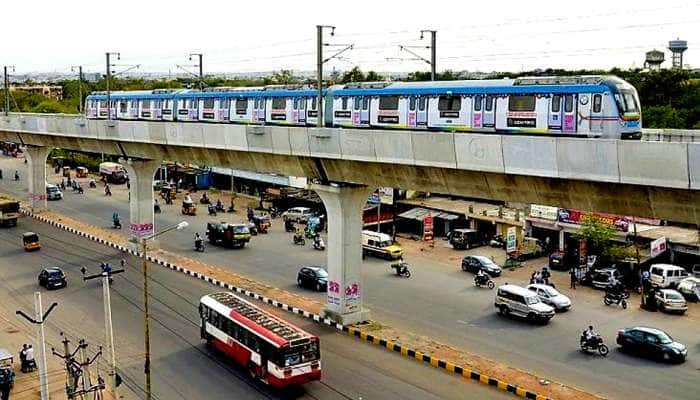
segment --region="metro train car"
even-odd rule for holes
[[[637,93],[632,85],[614,76],[571,76],[567,77],[525,77],[513,79],[423,82],[378,82],[335,85],[323,90],[324,127],[451,131],[506,134],[541,134],[557,136],[596,137],[623,139],[641,139],[641,112]],[[202,91],[190,89],[117,92],[111,93],[109,110],[113,119],[165,121],[316,126],[318,114],[317,90],[299,85],[277,86],[260,87],[212,88]],[[103,120],[108,116],[106,93],[97,91],[86,98],[86,118]]]

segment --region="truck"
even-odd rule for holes
[[[532,258],[536,258],[541,256],[545,254],[545,250],[544,246],[540,240],[536,238],[530,237],[523,237],[519,243],[516,251],[509,252],[507,255],[518,260],[524,260]]]
[[[125,183],[127,178],[126,173],[123,166],[120,164],[112,162],[104,162],[99,165],[99,172],[102,178],[107,182],[111,183],[120,184]]]
[[[8,227],[17,226],[17,218],[19,217],[20,203],[17,201],[12,199],[0,197],[0,226]]]

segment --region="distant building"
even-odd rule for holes
[[[11,85],[10,88],[10,92],[15,91],[26,92],[34,94],[39,94],[52,99],[57,100],[63,100],[63,86],[37,85]]]

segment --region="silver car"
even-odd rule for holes
[[[571,300],[566,296],[562,294],[552,287],[544,284],[529,284],[527,289],[537,294],[542,302],[551,306],[557,311],[566,311],[570,309],[572,305]]]
[[[686,302],[684,298],[680,293],[675,290],[669,289],[661,289],[656,292],[655,297],[659,309],[665,312],[676,312],[680,314],[684,314],[688,308]]]

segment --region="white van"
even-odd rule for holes
[[[650,268],[650,280],[653,286],[664,288],[676,288],[680,281],[688,277],[688,272],[682,267],[669,264],[652,264]]]
[[[509,284],[505,284],[498,288],[494,305],[498,310],[501,315],[514,315],[526,318],[529,320],[547,323],[555,314],[555,309],[552,307],[542,302],[536,293],[520,286]]]
[[[56,185],[47,183],[46,186],[47,199],[50,200],[60,200],[63,198],[63,194],[59,187]]]
[[[373,231],[363,230],[362,233],[362,240],[363,256],[366,254],[372,255],[388,259],[397,259],[403,255],[403,250],[401,246],[393,241],[391,236],[387,234]]]

